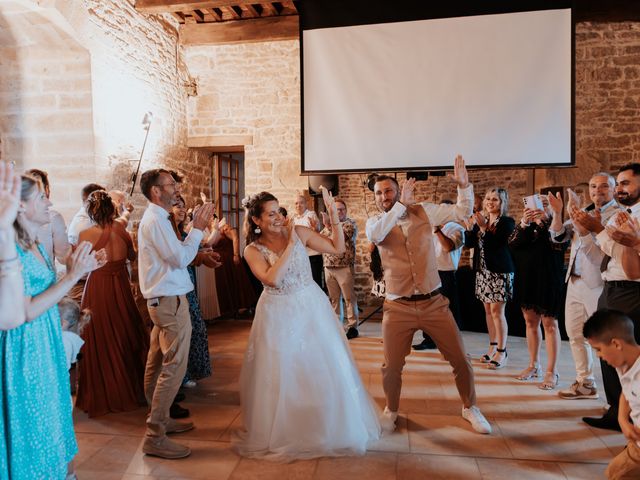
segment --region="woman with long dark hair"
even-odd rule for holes
[[[91,310],[92,320],[81,335],[84,341],[83,357],[78,366],[78,389],[76,406],[85,411],[92,417],[114,412],[130,411],[146,404],[144,389],[144,372],[149,344],[149,335],[138,310],[131,290],[126,262],[136,258],[132,240],[122,223],[116,220],[118,215],[115,205],[106,191],[101,190],[91,193],[87,201],[87,214],[96,225],[80,233],[79,240],[91,242],[96,250],[105,248],[108,259],[107,265],[89,274],[82,299],[81,308]]]
[[[254,274],[264,285],[264,290],[258,302],[241,373],[240,386],[242,411],[245,429],[235,447],[241,455],[276,460],[288,460],[328,456],[363,454],[371,441],[379,437],[381,429],[375,406],[363,385],[348,346],[342,327],[326,295],[314,281],[305,246],[324,253],[341,254],[344,250],[344,236],[333,198],[323,189],[324,200],[333,226],[331,237],[323,237],[312,229],[287,223],[279,212],[278,200],[269,192],[262,192],[245,200],[245,230],[247,237],[245,257]]]

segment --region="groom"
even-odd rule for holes
[[[456,385],[463,403],[462,417],[470,423],[476,432],[486,434],[491,433],[491,426],[477,407],[473,370],[466,354],[460,333],[449,308],[449,302],[440,292],[441,283],[438,273],[433,238],[433,226],[452,221],[461,223],[471,216],[474,198],[463,158],[459,154],[455,160],[453,180],[459,185],[456,205],[424,203],[415,203],[414,198],[415,179],[406,180],[401,191],[395,178],[384,175],[378,176],[374,188],[376,204],[381,213],[367,221],[366,232],[368,239],[378,246],[382,262],[386,287],[382,328],[385,361],[382,367],[383,385],[387,403],[383,415],[383,428],[391,431],[395,428],[402,384],[402,372],[406,356],[410,353],[413,336],[416,330],[423,330],[433,339],[440,351],[453,368]]]

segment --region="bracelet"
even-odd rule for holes
[[[331,223],[332,226],[339,225],[343,222],[338,222],[336,223]]]

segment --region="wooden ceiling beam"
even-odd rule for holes
[[[136,0],[135,5],[136,10],[147,13],[161,13],[182,12],[205,9],[247,5],[255,4],[260,2],[255,0],[251,1],[249,0]]]
[[[180,26],[180,44],[185,45],[194,45],[213,44],[218,45],[225,44],[248,43],[282,40],[299,39],[299,18],[295,16],[274,16],[251,19],[247,19],[235,21],[194,24],[185,24]]]
[[[263,8],[263,15],[266,11],[267,15],[276,16],[278,15],[278,12],[276,8],[269,2],[264,2],[266,3],[260,3],[260,4]]]

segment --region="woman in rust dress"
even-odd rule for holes
[[[213,246],[214,251],[221,255],[222,266],[216,269],[216,282],[219,308],[222,315],[237,316],[241,309],[248,309],[254,306],[257,300],[257,296],[247,274],[239,254],[239,241],[237,231],[225,223],[220,229],[220,238]]]
[[[92,320],[85,329],[82,336],[85,342],[82,359],[79,363],[79,380],[76,406],[85,411],[92,417],[114,412],[130,411],[146,404],[144,392],[144,372],[149,343],[149,336],[132,295],[126,261],[135,259],[135,252],[131,238],[123,224],[116,220],[117,212],[111,199],[106,191],[95,191],[88,199],[88,215],[96,225],[80,233],[80,241],[86,240],[94,244],[94,250],[105,248],[108,260],[107,264],[89,275],[82,299],[82,308],[92,310]]]

